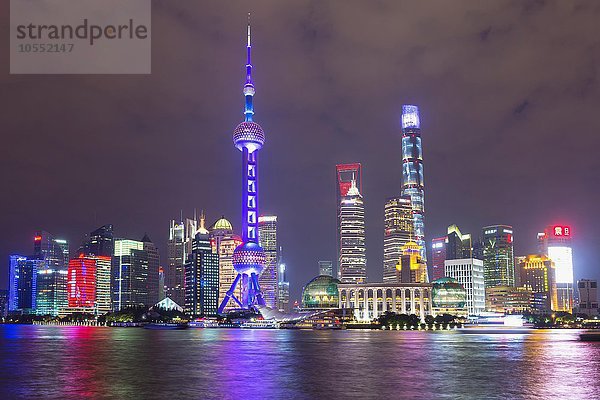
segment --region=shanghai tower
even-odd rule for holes
[[[258,154],[265,141],[265,135],[260,125],[254,121],[253,97],[255,93],[255,89],[252,79],[251,48],[251,38],[250,25],[248,21],[247,34],[247,48],[246,79],[243,89],[245,100],[244,120],[234,129],[233,138],[234,145],[242,154],[242,244],[235,249],[232,258],[233,267],[237,275],[219,307],[218,313],[222,313],[228,302],[232,299],[237,303],[240,308],[247,309],[257,306],[264,306],[265,302],[260,290],[258,278],[264,268],[266,260],[265,253],[259,244],[258,225],[259,206],[258,185]],[[239,283],[240,289],[239,299],[235,290]]]
[[[424,192],[423,169],[423,158],[420,127],[419,111],[417,106],[411,105],[403,105],[401,122],[402,130],[402,196],[410,196],[413,212],[414,234],[414,240],[421,248],[421,256],[424,262],[426,262],[426,249],[424,227]]]

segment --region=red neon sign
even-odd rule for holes
[[[554,226],[553,229],[553,235],[556,237],[569,237],[571,232],[570,227],[568,226]]]

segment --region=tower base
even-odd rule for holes
[[[251,273],[250,275],[238,273],[229,290],[227,291],[225,296],[218,309],[218,313],[221,314],[231,299],[232,299],[243,309],[249,309],[255,306],[265,306],[265,302],[259,286],[257,274]],[[241,293],[240,300],[235,295],[235,290],[238,284],[240,285]]]

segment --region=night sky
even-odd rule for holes
[[[1,55],[0,126],[2,131],[0,245],[0,287],[7,286],[9,253],[31,254],[35,229],[43,229],[69,240],[76,251],[84,234],[106,223],[114,224],[117,236],[139,239],[147,232],[161,250],[161,264],[165,266],[169,219],[204,208],[210,225],[223,214],[240,230],[241,155],[232,145],[232,129],[242,121],[246,14],[252,12],[256,120],[265,129],[267,141],[261,153],[261,212],[279,216],[279,235],[292,289],[292,301],[299,298],[301,287],[317,273],[317,260],[336,260],[335,163],[362,162],[367,235],[368,277],[371,282],[382,279],[384,199],[401,193],[400,113],[403,103],[420,106],[424,157],[427,242],[443,233],[452,222],[478,237],[483,225],[512,224],[515,232],[515,256],[536,252],[536,233],[551,223],[573,226],[575,278],[600,278],[597,252],[600,247],[600,105],[600,1],[307,1],[213,2],[163,0],[152,2],[152,75],[104,75],[30,76],[8,75],[8,1],[0,6]]]

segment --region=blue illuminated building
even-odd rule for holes
[[[36,309],[37,287],[37,282],[38,270],[42,269],[44,265],[44,260],[32,259],[24,256],[16,255],[11,255],[9,269],[9,283],[8,306],[10,312],[15,312],[25,314],[34,314]]]
[[[266,259],[265,253],[258,243],[259,239],[258,230],[258,215],[259,211],[258,194],[258,154],[265,141],[265,135],[260,125],[253,121],[254,112],[253,101],[255,90],[252,80],[251,47],[250,22],[248,23],[247,32],[247,46],[246,81],[242,91],[245,97],[245,120],[236,127],[233,134],[233,139],[235,147],[242,152],[242,172],[243,176],[242,197],[242,244],[235,249],[232,258],[234,269],[237,275],[219,307],[218,313],[222,313],[231,298],[243,309],[247,309],[257,306],[264,306],[265,302],[260,289],[258,279],[265,265]],[[239,297],[234,294],[238,283],[241,289]]]
[[[421,139],[419,111],[417,106],[411,105],[403,105],[402,110],[402,162],[403,160],[402,177],[403,182],[402,189],[402,196],[410,196],[413,210],[414,236],[414,240],[421,248],[421,256],[424,262],[426,262],[426,248],[424,226],[424,192],[423,169],[423,156]]]

